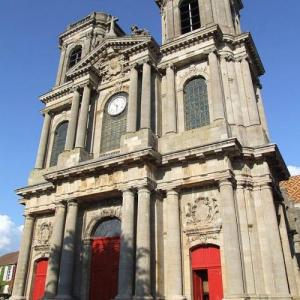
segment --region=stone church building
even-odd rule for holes
[[[278,182],[289,178],[289,173],[276,145],[270,142],[262,98],[259,77],[264,74],[264,68],[250,34],[242,31],[240,25],[240,11],[243,7],[242,0],[155,0],[162,19],[162,45],[158,44],[147,30],[132,26],[130,34],[125,33],[117,23],[117,19],[105,13],[95,12],[69,26],[58,38],[61,53],[55,86],[40,98],[44,105],[43,113],[44,121],[34,170],[30,174],[28,186],[17,191],[25,208],[24,237],[21,246],[12,299],[144,300],[158,299],[177,300],[264,299],[300,299],[300,278],[297,263],[288,242],[283,201]]]

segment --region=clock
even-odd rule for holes
[[[107,111],[109,115],[114,116],[118,115],[124,111],[126,107],[127,103],[127,98],[123,95],[118,95],[114,97],[110,100],[110,101],[108,105]]]

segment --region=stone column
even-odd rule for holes
[[[225,10],[226,14],[227,24],[230,28],[230,30],[233,34],[235,32],[234,28],[233,19],[231,8],[231,4],[229,0],[224,0],[225,2]]]
[[[252,194],[253,194],[253,198],[255,207],[256,225],[258,240],[259,250],[261,258],[261,272],[263,279],[264,290],[260,292],[268,294],[274,294],[275,292],[274,280],[274,276],[272,268],[272,258],[270,254],[272,250],[271,246],[268,240],[268,231],[267,227],[265,223],[264,208],[263,200],[261,196],[260,186],[254,186]]]
[[[45,112],[44,121],[41,136],[38,150],[35,167],[37,169],[42,169],[44,166],[45,157],[46,153],[48,139],[51,121],[51,117],[49,113],[47,112]]]
[[[244,82],[247,101],[248,110],[250,122],[250,125],[259,125],[260,123],[258,108],[256,97],[254,89],[254,86],[250,69],[249,63],[246,58],[244,58],[241,63],[242,73]]]
[[[246,290],[249,295],[255,294],[255,283],[253,266],[251,245],[250,241],[249,224],[253,225],[249,221],[249,215],[247,211],[246,202],[245,196],[250,196],[243,194],[245,193],[247,194],[245,185],[238,183],[236,188],[237,208],[241,234],[242,249],[245,274]]]
[[[25,219],[25,223],[24,227],[22,240],[17,266],[12,295],[11,299],[27,299],[24,294],[26,281],[29,267],[29,259],[31,250],[31,246],[33,233],[34,223],[34,219],[31,215],[27,215]]]
[[[88,300],[89,298],[89,293],[90,273],[90,265],[92,242],[90,239],[86,239],[83,241],[82,260],[81,280],[81,293],[80,291],[81,296],[80,299],[83,300]]]
[[[135,299],[152,299],[151,292],[151,253],[150,230],[151,218],[150,214],[151,198],[151,193],[148,187],[143,187],[138,189],[138,200],[137,223],[136,253],[136,266],[135,289]]]
[[[73,99],[72,102],[71,111],[70,122],[69,122],[67,134],[66,139],[65,150],[71,150],[74,148],[76,133],[78,118],[79,109],[80,101],[80,94],[78,89],[77,87],[74,91]]]
[[[165,117],[167,118],[166,125],[166,133],[176,133],[177,129],[176,122],[176,99],[175,84],[175,80],[174,67],[172,66],[168,66],[166,71],[167,87],[167,99],[166,108],[167,114]]]
[[[133,274],[134,266],[134,259],[135,261],[134,252],[134,218],[135,214],[134,209],[134,192],[130,190],[123,191],[122,217],[121,230],[121,246],[119,268],[118,294],[117,299],[132,299],[133,289],[133,284],[134,272]]]
[[[210,52],[208,57],[209,61],[210,73],[210,86],[213,108],[213,117],[214,121],[221,119],[224,119],[225,114],[224,111],[224,97],[222,80],[220,70],[219,64],[217,56],[214,52]]]
[[[170,1],[166,2],[166,16],[165,20],[166,24],[166,31],[167,41],[169,41],[173,39],[175,35],[174,24],[174,18],[173,5],[173,1]]]
[[[243,125],[243,118],[241,106],[241,98],[239,93],[238,82],[235,66],[235,61],[231,58],[228,62],[228,68],[232,81],[230,85],[231,96],[235,123],[237,125]]]
[[[59,86],[61,84],[61,80],[63,69],[65,58],[66,50],[66,46],[64,45],[65,46],[61,46],[60,49],[61,51],[59,64],[58,71],[56,79],[56,84],[54,85]]]
[[[143,65],[143,72],[142,85],[141,106],[141,118],[140,125],[141,129],[150,129],[151,127],[151,66],[148,62],[144,62]]]
[[[242,265],[240,248],[238,228],[236,210],[233,187],[231,181],[227,179],[220,181],[219,185],[221,200],[221,205],[222,225],[224,244],[224,253],[225,265],[224,269],[226,281],[225,299],[228,296],[242,296],[244,292],[244,287]]]
[[[137,111],[138,91],[138,71],[135,65],[131,68],[130,79],[129,96],[128,105],[127,126],[127,132],[135,132],[137,129]]]
[[[65,229],[63,244],[61,260],[59,277],[58,290],[56,299],[72,299],[72,285],[74,264],[75,244],[76,230],[76,226],[78,211],[78,202],[72,200],[68,202],[68,209],[66,218]]]
[[[300,286],[298,291],[296,276],[294,268],[292,255],[288,236],[288,231],[287,229],[285,212],[283,205],[285,204],[283,204],[279,206],[280,213],[280,225],[279,227],[282,244],[283,251],[286,268],[289,284],[291,295],[292,296],[296,298],[299,294],[300,288]]]
[[[83,94],[80,111],[79,119],[78,123],[76,140],[75,147],[78,148],[85,148],[85,142],[86,136],[87,124],[89,108],[90,101],[91,91],[92,90],[90,85],[86,85],[84,88]]]
[[[273,269],[275,288],[275,295],[278,296],[289,297],[289,290],[287,280],[287,276],[285,270],[285,266],[282,248],[278,225],[277,216],[274,204],[274,200],[271,186],[267,184],[261,187],[261,195],[264,205],[264,215],[265,225],[267,229],[267,233],[271,250],[269,254],[272,256],[273,266],[272,271]]]
[[[60,262],[62,246],[64,229],[65,221],[65,204],[61,203],[57,203],[54,221],[54,226],[51,241],[51,245],[47,271],[45,288],[45,292],[44,299],[54,299],[56,295],[59,273]]]
[[[178,192],[174,190],[169,190],[171,191],[167,191],[167,242],[166,244],[168,248],[167,251],[168,255],[167,268],[168,280],[169,284],[168,289],[169,292],[168,299],[184,299],[183,294],[182,269],[181,242],[180,219],[179,200],[179,196]]]

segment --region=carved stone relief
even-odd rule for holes
[[[42,257],[46,255],[49,251],[53,230],[53,226],[52,217],[48,216],[50,217],[46,217],[38,219],[37,219],[36,223],[35,232],[33,239],[33,243],[32,244],[36,254],[40,255]]]
[[[181,205],[182,209],[183,231],[185,243],[186,243],[188,248],[200,244],[213,244],[220,245],[219,238],[221,227],[221,219],[218,198],[218,190],[213,187],[207,187],[207,190],[192,189],[182,196],[182,203]]]
[[[185,215],[186,225],[188,226],[192,225],[197,227],[210,225],[216,222],[219,218],[219,209],[217,200],[215,198],[207,197],[199,197],[194,200],[192,200],[186,203],[185,208]]]
[[[197,64],[191,64],[189,67],[189,68],[182,70],[178,71],[178,76],[179,84],[176,86],[178,86],[178,90],[183,90],[185,84],[188,79],[198,76],[203,76],[207,81],[209,77],[209,70],[207,64],[201,64],[195,65]]]
[[[86,211],[85,216],[85,224],[86,224],[84,232],[84,238],[90,238],[93,230],[95,226],[101,219],[110,218],[117,218],[121,219],[121,209],[120,202],[116,200],[114,200],[109,203],[104,203]]]

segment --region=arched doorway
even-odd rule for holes
[[[96,228],[93,236],[92,247],[91,272],[90,287],[90,300],[110,300],[116,297],[118,290],[118,273],[119,263],[120,241],[121,223],[118,219],[114,218],[112,219],[107,219],[100,223]]]
[[[223,289],[221,267],[220,251],[219,247],[211,245],[207,245],[194,248],[191,251],[191,259],[193,282],[193,300],[222,300],[223,296]]]
[[[48,258],[44,258],[37,261],[36,261],[35,265],[33,283],[33,287],[32,300],[41,300],[44,295],[45,289],[45,285],[47,272],[48,264]]]

